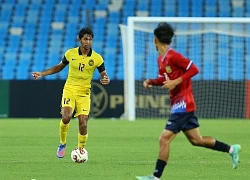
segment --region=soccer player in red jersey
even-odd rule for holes
[[[159,53],[158,62],[158,78],[154,79],[148,79],[143,82],[143,86],[147,89],[151,89],[154,86],[161,86],[164,88],[169,90],[171,103],[171,114],[161,135],[159,140],[160,144],[160,149],[153,174],[149,176],[137,176],[136,178],[140,180],[159,180],[168,161],[170,149],[170,143],[177,135],[181,130],[183,132],[192,145],[203,147],[227,153],[231,156],[233,164],[233,168],[237,167],[239,163],[239,152],[241,148],[240,144],[229,145],[219,141],[209,136],[202,136],[200,135],[198,119],[194,114],[196,107],[192,90],[192,83],[191,78],[196,75],[199,71],[194,63],[170,47],[171,42],[174,35],[174,30],[168,23],[162,22],[158,26],[154,31],[154,41],[156,49]]]

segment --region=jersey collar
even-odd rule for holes
[[[172,49],[170,48],[168,48],[163,56],[162,55],[161,61],[163,62],[169,51],[170,50]]]
[[[88,54],[86,55],[90,57],[92,54],[92,48],[90,48],[90,50]],[[81,55],[82,55],[82,53],[80,49],[80,46],[78,49],[78,54]]]

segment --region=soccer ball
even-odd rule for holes
[[[84,163],[88,161],[88,153],[86,149],[82,148],[77,148],[73,150],[72,150],[71,154],[71,158],[73,162],[80,163]]]

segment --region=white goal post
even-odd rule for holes
[[[147,78],[157,78],[157,73],[150,63],[143,66],[153,72],[145,72],[148,70],[142,70],[143,75],[139,77],[135,74],[140,71],[140,67],[134,62],[139,61],[148,63],[152,61],[156,61],[157,53],[153,45],[153,31],[159,22],[166,22],[172,25],[176,31],[173,43],[174,49],[180,47],[183,54],[192,60],[197,64],[202,74],[196,79],[199,87],[204,87],[204,90],[197,90],[195,94],[204,93],[205,89],[210,88],[206,83],[208,80],[211,85],[211,89],[219,89],[215,93],[219,96],[218,92],[225,94],[231,94],[220,101],[227,101],[226,104],[220,104],[225,108],[218,112],[213,109],[213,105],[209,106],[211,112],[206,112],[204,116],[210,113],[214,113],[212,117],[217,118],[231,117],[229,111],[234,112],[243,111],[235,117],[245,118],[249,116],[249,103],[246,97],[250,95],[246,93],[250,86],[248,83],[242,84],[236,89],[237,93],[241,93],[240,89],[245,88],[243,93],[244,98],[238,102],[238,96],[234,96],[235,83],[240,81],[245,82],[250,79],[250,63],[248,59],[250,56],[250,33],[250,18],[210,18],[202,17],[198,18],[194,17],[128,17],[128,26],[120,25],[123,45],[124,69],[124,118],[132,121],[137,118],[137,108],[138,104],[145,104],[149,103],[149,105],[145,105],[148,110],[141,111],[140,117],[144,117],[143,113],[146,114],[153,106],[157,109],[162,108],[157,104],[154,106],[154,102],[150,96],[136,97],[136,86],[142,86],[142,81]],[[240,103],[235,106],[241,106],[241,109],[228,109],[231,103]],[[158,111],[156,110],[153,115],[147,114],[146,118],[157,116]],[[239,49],[239,54],[235,54],[234,49],[238,50],[237,45],[244,48]],[[204,106],[203,109],[208,109],[207,105],[203,102],[200,106]],[[166,96],[160,96],[156,101],[160,101]],[[142,56],[146,56],[150,58],[155,57],[155,59],[149,60]],[[152,73],[156,73],[154,77],[147,77],[148,74],[152,75]],[[227,92],[228,87],[223,87],[229,85],[232,91]],[[148,98],[149,102],[139,98]],[[211,97],[203,101],[208,101],[213,96],[211,93]],[[154,57],[149,54],[154,52]],[[236,65],[238,60],[240,66]],[[221,84],[226,84],[222,87],[220,87]],[[199,56],[195,56],[196,51]],[[212,73],[207,72],[210,69]],[[208,47],[205,50],[204,46]],[[204,95],[197,95],[202,97]],[[205,83],[201,85],[204,81]]]

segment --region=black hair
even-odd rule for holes
[[[91,37],[94,38],[94,34],[91,28],[87,27],[86,27],[84,28],[83,28],[79,31],[78,36],[79,40],[80,39],[86,34],[93,36]]]
[[[172,39],[172,38],[174,35],[174,30],[171,25],[165,22],[160,22],[162,23],[159,23],[157,27],[154,31],[154,34],[161,43],[164,43],[169,45],[171,43]]]

